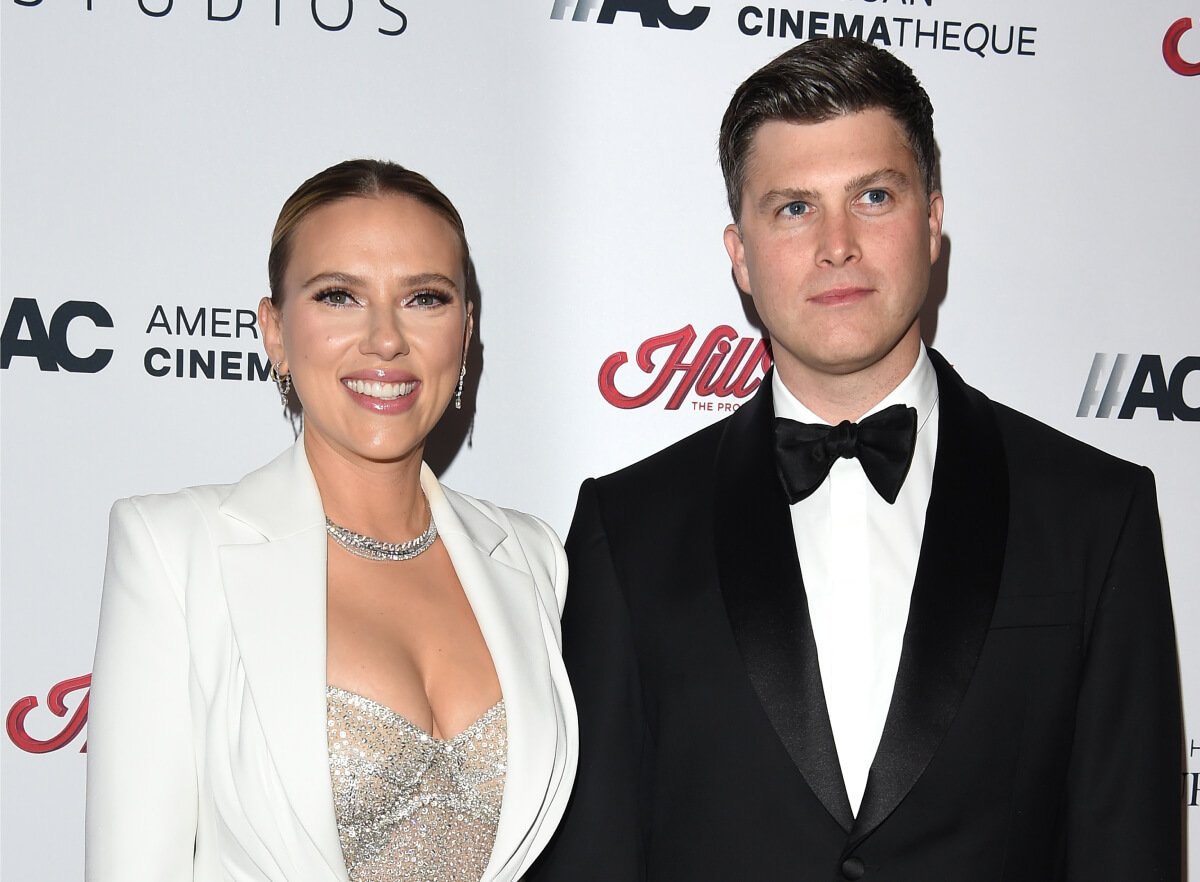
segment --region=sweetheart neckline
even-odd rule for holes
[[[332,695],[353,700],[366,705],[377,713],[392,719],[417,734],[422,738],[441,745],[449,745],[473,735],[477,731],[504,712],[504,701],[503,697],[485,711],[473,722],[457,734],[447,738],[440,738],[425,730],[391,707],[359,693],[327,683],[327,696]]]

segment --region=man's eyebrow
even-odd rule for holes
[[[900,190],[905,190],[911,187],[911,180],[904,172],[891,168],[881,168],[857,176],[846,183],[844,190],[849,193],[866,189],[873,185],[888,184]],[[779,203],[798,202],[815,202],[818,197],[816,191],[803,188],[784,187],[770,190],[763,195],[758,202],[758,210],[766,210]]]
[[[844,187],[847,193],[866,189],[873,185],[886,183],[903,190],[908,188],[912,185],[909,176],[898,170],[890,168],[881,168],[858,176],[848,182]]]
[[[759,199],[758,206],[760,210],[764,210],[775,204],[793,202],[812,202],[816,197],[815,191],[798,188],[777,188],[767,192]]]

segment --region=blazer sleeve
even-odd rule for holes
[[[197,788],[189,699],[189,659],[182,590],[173,578],[136,500],[121,500],[112,509],[95,661],[92,678],[88,728],[85,858],[85,882],[175,882],[192,879],[197,819]]]
[[[1180,792],[1183,747],[1179,674],[1170,596],[1153,477],[1147,468],[1140,470],[1088,633],[1068,782],[1065,877],[1073,882],[1093,882],[1100,879],[1181,880],[1182,802]]]
[[[565,547],[572,580],[563,618],[563,654],[578,709],[580,733],[579,765],[571,800],[555,838],[526,878],[527,882],[586,882],[594,880],[629,882],[645,878],[644,837],[648,807],[646,767],[650,751],[633,631],[623,590],[614,565],[593,479],[583,485]]]

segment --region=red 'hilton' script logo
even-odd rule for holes
[[[1184,76],[1200,76],[1200,61],[1194,62],[1184,59],[1180,51],[1180,43],[1183,35],[1194,27],[1191,18],[1183,17],[1174,22],[1168,29],[1164,37],[1162,49],[1164,58],[1167,64],[1174,72]]]
[[[82,731],[87,721],[89,704],[91,674],[65,680],[52,687],[47,696],[47,709],[58,718],[66,717],[69,709],[65,700],[68,695],[81,689],[87,689],[74,712],[56,735],[44,740],[34,737],[26,730],[25,721],[28,714],[39,706],[38,698],[32,695],[19,699],[8,712],[6,723],[7,735],[18,748],[31,753],[46,753],[58,750],[70,744]],[[86,752],[86,741],[79,751]]]
[[[746,398],[757,389],[772,361],[765,340],[738,336],[738,331],[727,325],[718,326],[710,332],[694,353],[690,354],[698,336],[690,324],[678,330],[649,338],[637,348],[636,365],[647,380],[641,392],[626,394],[617,388],[617,371],[631,359],[626,352],[616,352],[605,359],[598,376],[599,389],[606,401],[619,408],[630,409],[642,407],[657,399],[665,392],[673,377],[678,374],[678,383],[666,402],[665,409],[677,410],[688,395]],[[717,410],[734,410],[738,405],[731,402],[719,402]]]

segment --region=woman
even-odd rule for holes
[[[237,483],[119,501],[113,510],[90,710],[86,850],[87,882],[378,880],[516,880],[545,845],[564,809],[576,763],[575,709],[559,653],[559,620],[567,571],[561,544],[543,522],[443,488],[422,461],[424,442],[450,401],[460,399],[473,320],[466,294],[469,260],[463,224],[450,201],[422,176],[390,163],[359,160],[337,164],[301,185],[280,211],[269,260],[271,295],[259,305],[260,326],[283,401],[293,389],[304,410],[304,429],[294,448]]]

